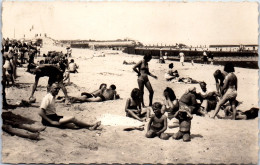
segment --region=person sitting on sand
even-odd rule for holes
[[[77,68],[78,70],[78,66],[75,62],[74,64],[74,59],[71,59],[70,63],[69,64],[69,69],[70,73],[78,73]]]
[[[144,87],[145,85],[149,92],[149,106],[152,106],[153,97],[154,93],[152,86],[148,78],[148,75],[156,79],[158,77],[149,72],[148,62],[151,61],[152,57],[152,55],[150,54],[146,54],[145,56],[144,54],[143,60],[139,61],[133,68],[133,70],[137,73],[138,79],[137,78],[139,89],[141,90],[142,94],[142,104],[143,108],[145,106],[144,103],[143,99],[144,91]]]
[[[223,87],[224,83],[224,80],[227,74],[225,71],[222,71],[218,69],[218,70],[215,71],[213,75],[215,79],[216,83],[216,87],[217,91],[218,92],[220,96],[222,96],[221,91]]]
[[[65,84],[69,85],[70,83],[70,72],[68,68],[66,68],[64,73],[64,77],[63,80],[64,84]]]
[[[154,102],[156,103],[153,103],[152,107],[154,114],[152,115],[150,120],[148,124],[146,136],[148,138],[155,138],[153,137],[157,136],[161,139],[166,140],[170,137],[168,135],[164,133],[167,128],[167,117],[161,113],[162,109],[162,104],[158,102]]]
[[[224,66],[224,71],[228,73],[226,77],[225,78],[223,88],[221,89],[221,93],[223,96],[216,106],[215,111],[212,117],[213,119],[217,115],[222,105],[223,105],[228,101],[229,101],[232,107],[232,110],[233,114],[232,119],[235,120],[236,114],[236,106],[237,88],[237,78],[233,71],[235,71],[233,63],[229,62]]]
[[[55,98],[58,93],[60,89],[59,85],[56,83],[55,83],[50,87],[50,91],[47,94],[43,99],[40,108],[41,109],[39,113],[39,114],[42,118],[42,124],[46,126],[60,127],[65,128],[87,128],[91,130],[94,130],[101,125],[101,122],[100,121],[95,123],[96,124],[91,124],[83,122],[77,119],[73,116],[61,116],[57,115],[56,111],[55,102]]]
[[[206,115],[210,110],[214,110],[218,101],[218,97],[216,96],[219,96],[217,92],[216,91],[212,91],[207,88],[207,84],[204,82],[200,82],[201,92],[198,92],[197,95],[197,99],[199,99],[201,103],[201,107],[203,108],[203,111]]]
[[[197,103],[196,98],[196,88],[194,87],[190,87],[182,96],[179,101],[180,108],[185,109],[188,111],[192,114],[196,114],[200,115],[201,114],[200,112],[200,108],[199,110],[200,105]]]
[[[103,83],[102,83],[99,88],[99,89],[91,93],[83,92],[82,91],[81,96],[84,96],[88,98],[96,97],[101,96],[104,91],[107,87],[107,84]]]
[[[57,66],[53,65],[42,65],[40,66],[34,70],[35,77],[35,81],[33,85],[31,94],[29,98],[29,99],[33,98],[34,92],[35,92],[40,78],[45,76],[49,77],[47,88],[47,91],[49,91],[51,85],[56,82],[60,84],[59,85],[61,88],[65,96],[65,103],[67,104],[69,101],[68,94],[63,82],[63,73]]]
[[[165,79],[168,81],[172,81],[170,80],[177,78],[175,77],[179,77],[178,71],[177,70],[173,71],[173,67],[174,67],[173,63],[170,63],[169,65],[169,69],[168,70],[165,74]]]
[[[84,97],[73,97],[71,98],[71,102],[98,102],[110,100],[113,100],[119,98],[119,95],[117,95],[116,90],[116,86],[112,84],[110,87],[111,88],[106,89],[96,97],[93,97],[89,98],[82,96]]]
[[[149,118],[150,114],[150,110],[148,109],[142,109],[141,106],[141,99],[142,95],[140,90],[138,88],[134,88],[131,93],[131,98],[128,98],[126,102],[125,110],[126,114],[127,117],[131,117],[138,120],[142,122]],[[146,115],[146,119],[144,118]]]
[[[179,131],[177,133],[173,134],[172,138],[178,140],[182,138],[183,138],[183,141],[186,142],[190,141],[191,138],[190,137],[191,121],[193,117],[190,112],[184,109],[179,109],[181,110],[178,110],[174,116],[175,117],[179,120]]]
[[[163,96],[164,94],[165,99],[164,100],[164,104],[162,109],[162,113],[167,112],[168,112],[168,117],[169,119],[173,118],[173,116],[179,109],[179,102],[174,92],[171,88],[167,87],[164,91]]]

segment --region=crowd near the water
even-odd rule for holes
[[[230,62],[226,63],[222,70],[217,70],[211,75],[215,77],[216,90],[211,90],[207,88],[207,84],[203,81],[195,80],[189,77],[182,77],[178,71],[174,69],[173,63],[166,65],[168,69],[164,76],[165,80],[173,83],[178,82],[194,84],[200,84],[200,90],[194,86],[187,88],[180,98],[177,98],[172,88],[167,87],[162,91],[164,98],[164,102],[153,102],[154,91],[152,85],[149,80],[149,76],[157,80],[157,76],[149,71],[150,65],[148,65],[153,57],[149,54],[143,56],[141,61],[124,62],[123,64],[134,65],[133,70],[137,75],[137,88],[132,89],[129,93],[130,97],[126,99],[125,107],[121,106],[125,111],[126,116],[142,122],[147,122],[147,131],[145,135],[148,138],[158,137],[165,140],[171,137],[176,140],[181,139],[186,142],[191,140],[191,126],[193,115],[197,115],[205,117],[237,120],[242,119],[252,119],[257,117],[258,113],[258,108],[252,108],[247,111],[240,111],[236,109],[240,102],[236,100],[239,79],[236,77],[234,65]],[[116,90],[117,86],[113,84],[109,85],[102,83],[98,89],[92,92],[87,91],[79,93],[77,97],[68,96],[66,85],[71,85],[70,74],[77,74],[79,67],[72,57],[72,50],[69,46],[66,53],[55,51],[50,51],[46,54],[42,54],[43,60],[39,60],[35,64],[35,58],[41,56],[41,45],[31,41],[25,42],[7,39],[3,39],[2,46],[3,64],[2,69],[3,73],[2,82],[3,89],[2,93],[3,99],[3,108],[8,109],[11,105],[7,102],[5,90],[11,86],[20,86],[14,82],[18,78],[17,67],[27,66],[27,72],[35,75],[34,83],[32,85],[31,93],[29,97],[22,100],[21,104],[28,104],[29,106],[35,103],[36,99],[34,95],[38,85],[39,79],[43,77],[48,77],[47,90],[47,94],[42,98],[36,98],[41,100],[40,110],[39,114],[42,119],[43,128],[35,128],[26,126],[22,123],[12,122],[9,115],[2,115],[3,121],[3,130],[11,134],[36,140],[40,139],[39,132],[43,131],[47,127],[69,128],[73,129],[84,128],[91,130],[99,129],[102,123],[99,121],[92,123],[86,123],[72,116],[68,116],[58,115],[56,111],[56,102],[63,102],[67,105],[86,102],[100,102],[119,99],[120,97]],[[180,128],[177,133],[171,134],[165,132],[170,125]],[[144,87],[149,91],[149,105],[144,105]],[[180,51],[180,62],[183,67],[184,64],[184,53]],[[12,128],[18,128],[30,131],[32,133],[22,133]],[[60,89],[64,92],[64,97],[56,97]],[[220,109],[224,111],[225,116],[218,115]],[[214,111],[210,117],[209,113],[210,111]],[[103,52],[101,57],[106,57]]]

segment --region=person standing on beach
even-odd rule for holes
[[[220,96],[222,96],[221,91],[223,87],[224,83],[224,80],[227,74],[225,71],[222,71],[218,69],[218,70],[215,71],[213,75],[215,79],[216,83],[216,87],[217,91],[218,92]]]
[[[203,60],[204,64],[207,64],[208,62],[208,56],[206,51],[203,51]]]
[[[149,106],[152,106],[153,96],[154,92],[150,82],[148,78],[148,75],[156,79],[158,77],[149,72],[148,62],[152,59],[152,55],[150,54],[146,54],[145,56],[144,54],[143,60],[139,61],[133,68],[133,69],[138,75],[138,79],[137,79],[139,87],[142,93],[142,104],[143,108],[145,106],[144,103],[143,97],[144,93],[144,87],[145,85],[149,92]]]
[[[35,81],[33,85],[31,94],[29,98],[29,99],[33,98],[34,92],[35,92],[40,78],[45,76],[49,77],[47,88],[47,91],[49,91],[53,83],[59,83],[60,86],[65,96],[66,100],[65,99],[65,104],[68,104],[69,102],[69,98],[67,92],[67,91],[63,82],[63,71],[61,69],[54,65],[42,65],[35,69],[34,73],[35,75]]]
[[[181,63],[183,67],[184,65],[184,60],[185,56],[183,52],[180,52],[179,55],[180,59],[180,63]]]
[[[233,114],[232,119],[235,120],[236,116],[236,106],[237,88],[237,78],[233,71],[235,71],[233,63],[229,62],[225,65],[224,70],[228,73],[227,76],[225,78],[224,84],[222,89],[221,90],[221,94],[223,94],[223,96],[221,100],[218,103],[215,109],[215,111],[212,117],[213,119],[217,115],[219,111],[221,106],[223,105],[228,101],[229,101],[232,109]]]

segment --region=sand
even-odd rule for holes
[[[118,125],[114,126],[102,125],[102,130],[90,131],[86,129],[74,130],[48,127],[45,131],[41,132],[41,136],[44,140],[36,141],[8,135],[4,131],[2,137],[2,162],[7,163],[164,163],[207,163],[223,163],[227,164],[232,163],[251,163],[256,164],[258,160],[258,119],[243,121],[236,121],[204,118],[195,115],[192,121],[191,136],[191,142],[186,143],[181,140],[178,141],[171,139],[164,141],[158,138],[150,139],[145,138],[146,130],[142,131],[136,130],[127,132],[123,130],[123,126]],[[71,74],[71,80],[74,84],[66,87],[70,96],[79,96],[81,92],[90,92],[96,90],[101,83],[115,84],[120,95],[121,99],[99,103],[78,103],[70,106],[66,106],[62,103],[57,103],[57,113],[64,115],[72,115],[87,122],[94,122],[105,114],[121,116],[125,116],[124,108],[126,100],[130,95],[131,90],[137,86],[137,75],[132,70],[132,65],[123,65],[124,60],[137,62],[143,58],[139,56],[125,54],[119,51],[105,50],[106,57],[97,57],[91,58],[94,51],[85,49],[73,49],[72,55],[79,67],[77,74]],[[244,103],[237,108],[245,111],[253,107],[257,107],[258,99],[258,70],[249,69],[235,68],[238,79],[238,100]],[[149,64],[151,72],[158,76],[158,80],[150,78],[151,83],[155,92],[154,97],[154,101],[162,101],[163,90],[168,86],[174,89],[177,97],[180,98],[186,89],[191,86],[195,86],[199,89],[199,84],[190,84],[172,83],[164,81],[164,74],[168,67],[169,61],[164,64],[157,63],[158,60],[153,59]],[[217,68],[222,69],[222,66],[217,66],[196,64],[193,66],[187,62],[183,68],[178,62],[174,62],[175,67],[183,77],[190,77],[197,80],[203,80],[207,83],[209,88],[215,89],[215,82],[213,77],[213,73]],[[34,79],[33,75],[25,72],[26,68],[18,68],[18,75],[20,76],[17,80],[21,87],[11,87],[7,89],[7,99],[10,104],[14,104],[22,99],[28,99]],[[40,78],[39,86],[35,92],[36,102],[33,107],[19,107],[8,111],[28,117],[36,121],[36,125],[41,125],[41,119],[38,114],[41,101],[46,92],[47,78]],[[65,52],[67,50],[61,47],[45,46],[43,52],[50,50],[57,50]],[[145,88],[145,104],[148,105],[148,92]],[[171,132],[177,132],[179,128],[175,128],[167,130]],[[60,90],[59,96],[64,96]]]

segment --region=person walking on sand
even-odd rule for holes
[[[217,115],[219,111],[221,106],[223,105],[228,101],[229,101],[232,109],[233,114],[232,119],[235,120],[236,116],[236,106],[237,88],[237,78],[233,71],[235,71],[233,63],[229,62],[225,65],[224,70],[228,73],[227,76],[225,78],[223,88],[221,89],[221,93],[223,96],[216,106],[215,111],[212,117],[213,119]]]
[[[184,60],[185,56],[183,52],[180,52],[179,55],[180,59],[180,63],[181,63],[183,67],[184,65]]]
[[[95,123],[96,124],[91,124],[83,122],[77,119],[73,116],[61,116],[57,115],[56,111],[55,102],[55,98],[58,93],[60,89],[59,85],[56,83],[55,83],[50,87],[50,91],[47,94],[43,99],[40,108],[42,110],[40,110],[39,114],[42,118],[42,124],[46,126],[58,127],[65,128],[70,128],[74,129],[79,128],[87,128],[90,130],[94,130],[98,128],[101,124],[101,122],[100,121]]]
[[[138,77],[137,82],[138,80],[139,89],[141,90],[142,94],[142,106],[145,107],[143,98],[144,92],[144,87],[145,85],[149,92],[149,106],[152,106],[153,98],[153,96],[154,92],[151,84],[148,78],[148,75],[156,79],[158,77],[149,72],[148,62],[152,59],[152,55],[150,54],[146,54],[145,56],[144,54],[143,60],[139,61],[133,68],[133,70],[137,73]]]

